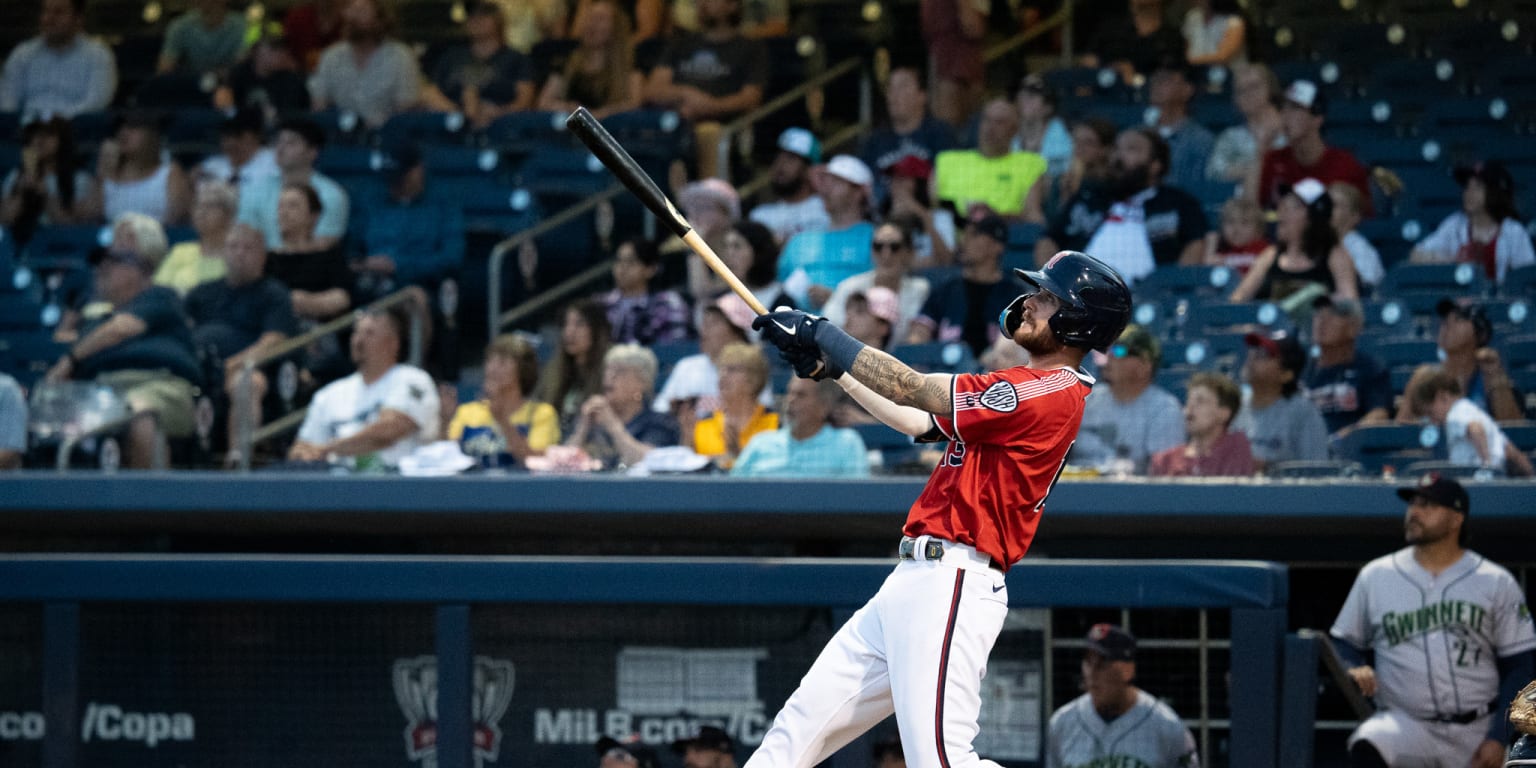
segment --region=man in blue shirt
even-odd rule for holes
[[[863,441],[854,430],[830,426],[827,418],[841,397],[841,389],[834,382],[795,378],[789,382],[784,405],[785,426],[779,429],[760,433],[753,437],[732,466],[731,475],[742,477],[863,477],[869,474],[867,452]]]
[[[85,0],[42,0],[38,36],[19,44],[7,59],[0,75],[0,112],[18,112],[28,119],[58,116],[72,119],[79,114],[104,110],[110,104],[116,85],[115,61],[112,52],[99,41],[85,35],[83,31]]]
[[[786,293],[800,305],[818,309],[830,298],[833,288],[844,279],[872,269],[871,244],[874,228],[866,218],[874,175],[866,164],[850,155],[837,155],[827,164],[821,192],[831,226],[825,230],[806,230],[792,237],[785,245],[779,260],[778,275]]]
[[[463,207],[429,192],[427,175],[420,149],[412,145],[397,147],[390,155],[390,183],[386,194],[358,209],[365,221],[360,228],[364,258],[358,266],[360,284],[372,283],[381,297],[406,284],[432,288],[447,276],[456,276],[462,264],[464,252]]]
[[[350,204],[346,191],[336,182],[315,170],[315,163],[324,144],[325,136],[320,126],[308,118],[291,118],[279,126],[274,145],[274,153],[280,176],[264,178],[242,188],[238,220],[251,225],[263,233],[269,250],[279,250],[282,246],[277,217],[277,203],[284,186],[290,184],[306,184],[314,188],[321,201],[321,215],[315,226],[315,245],[323,250],[336,245],[347,232]]]

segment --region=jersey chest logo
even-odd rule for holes
[[[1011,383],[1006,381],[999,381],[990,386],[981,394],[980,401],[983,406],[991,410],[1004,413],[1014,412],[1018,405],[1018,398],[1017,391]]]

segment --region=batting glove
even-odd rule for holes
[[[818,353],[813,353],[802,350],[780,350],[780,357],[794,369],[798,377],[819,381],[830,378],[835,380],[844,374],[843,370],[824,358]]]
[[[819,325],[826,323],[826,319],[803,311],[784,308],[779,308],[773,312],[755,317],[752,324],[753,329],[761,331],[764,338],[773,344],[783,352],[800,351],[819,357],[820,351],[815,338]]]

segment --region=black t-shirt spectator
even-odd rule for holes
[[[276,279],[267,277],[239,287],[232,286],[225,280],[207,282],[195,287],[185,299],[187,313],[193,323],[193,337],[201,347],[213,346],[221,360],[251,346],[265,333],[276,332],[291,336],[297,333],[297,321],[294,315],[289,291]]]
[[[238,107],[270,107],[280,113],[305,112],[311,109],[310,95],[304,76],[298,72],[281,70],[270,73],[263,77],[256,74],[251,58],[247,56],[230,73],[229,84]]]
[[[712,97],[724,97],[735,93],[748,85],[757,85],[766,92],[769,78],[769,65],[766,46],[761,41],[740,37],[722,42],[714,42],[694,33],[669,44],[658,65],[671,68],[674,84],[696,87]]]
[[[345,289],[350,296],[354,291],[354,276],[339,246],[321,251],[304,253],[275,251],[268,254],[266,275],[277,280],[289,289],[317,293],[337,288]]]
[[[937,154],[956,147],[955,135],[947,124],[928,115],[912,133],[899,134],[888,126],[872,131],[861,147],[860,155],[871,169],[878,172],[908,155],[912,155],[930,163],[934,162]]]
[[[1166,22],[1150,35],[1143,37],[1139,35],[1130,18],[1120,17],[1105,21],[1100,27],[1089,50],[1098,57],[1101,65],[1107,65],[1119,61],[1129,61],[1136,72],[1149,76],[1161,61],[1169,59],[1184,60],[1186,53],[1186,43],[1180,31],[1174,26]]]
[[[1191,242],[1201,239],[1210,231],[1203,207],[1195,197],[1175,187],[1160,186],[1154,195],[1143,204],[1144,222],[1153,257],[1157,265],[1177,264],[1184,248]],[[1105,219],[1114,201],[1097,189],[1084,187],[1064,204],[1047,229],[1047,234],[1060,249],[1082,251]]]
[[[1348,364],[1319,367],[1315,357],[1310,361],[1302,376],[1303,389],[1322,414],[1329,432],[1336,432],[1355,423],[1371,410],[1381,408],[1391,412],[1393,395],[1389,370],[1379,359],[1366,353],[1358,351]]]
[[[486,60],[477,60],[468,45],[458,45],[445,52],[434,68],[431,78],[434,85],[450,100],[460,103],[465,85],[474,85],[482,99],[501,105],[515,102],[517,98],[517,87],[520,82],[527,82],[532,88],[534,79],[530,59],[514,49],[504,46]]]
[[[1018,286],[1007,278],[994,283],[975,283],[957,276],[940,285],[932,291],[915,321],[933,328],[932,340],[936,342],[965,341],[978,358],[1000,333],[997,323],[997,316],[1020,292]]]
[[[81,336],[85,337],[119,313],[132,315],[147,325],[143,333],[81,359],[75,373],[77,379],[91,379],[102,373],[126,370],[163,370],[195,384],[201,381],[201,371],[182,302],[173,289],[157,285],[152,286],[112,312],[87,322],[81,329]]]

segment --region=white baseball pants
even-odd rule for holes
[[[811,667],[744,768],[811,768],[894,712],[897,718],[906,764],[911,768],[997,768],[995,763],[978,758],[972,747],[980,709],[980,687],[988,656],[1007,614],[1007,596],[1003,574],[988,566],[988,558],[969,547],[947,542],[941,561],[902,560],[874,596],[839,629]]]

